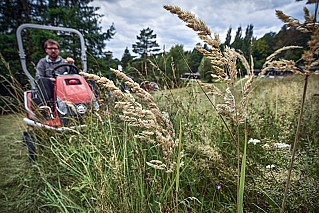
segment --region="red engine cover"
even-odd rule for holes
[[[70,76],[58,76],[56,79],[56,83],[55,87],[56,91],[56,95],[62,100],[64,101],[68,101],[75,104],[92,102],[94,95],[90,87],[86,81],[82,76],[74,75]]]

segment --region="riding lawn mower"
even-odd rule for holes
[[[23,136],[23,142],[28,148],[30,160],[36,160],[36,155],[35,130],[40,129],[47,131],[56,131],[61,132],[85,127],[85,117],[90,115],[99,109],[99,105],[96,98],[96,93],[94,85],[79,74],[79,70],[75,65],[67,64],[62,64],[51,70],[52,75],[55,79],[53,93],[53,99],[49,102],[45,102],[43,96],[44,91],[42,91],[40,87],[27,69],[26,60],[23,44],[22,33],[24,29],[30,28],[47,30],[63,32],[76,34],[80,38],[81,52],[81,59],[83,68],[82,72],[87,72],[87,68],[86,49],[83,36],[79,31],[71,28],[48,26],[33,24],[24,24],[19,26],[16,33],[17,37],[20,59],[23,70],[29,80],[31,85],[31,89],[24,92],[24,107],[26,111],[26,117],[22,119],[28,127]],[[64,66],[67,67],[67,71],[62,75],[56,74],[56,70]]]

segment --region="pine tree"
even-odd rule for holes
[[[224,45],[230,47],[231,38],[231,34],[232,28],[230,27],[227,32],[227,33]]]
[[[126,70],[127,67],[129,63],[129,62],[135,57],[131,55],[129,50],[127,46],[126,49],[125,48],[124,53],[122,57],[121,62],[123,70]]]
[[[252,49],[251,51],[252,46],[251,43],[253,39],[253,25],[248,25],[246,29],[245,36],[243,40],[242,48],[241,49],[243,53],[247,60],[250,60],[250,56],[252,53]]]
[[[132,45],[133,49],[133,52],[138,54],[142,57],[140,58],[145,58],[149,55],[153,53],[157,52],[161,49],[158,48],[159,46],[156,41],[156,34],[153,34],[153,29],[152,31],[149,27],[145,29],[143,29],[140,31],[140,35],[137,36],[137,40],[135,44]]]
[[[245,37],[243,39],[242,46],[241,50],[243,54],[249,63],[250,65],[251,63],[251,56],[253,51],[252,48],[252,41],[254,40],[253,35],[253,24],[252,26],[251,24],[246,27]],[[246,74],[246,70],[245,72],[242,74]]]
[[[137,63],[139,67],[138,68],[147,79],[148,75],[148,62],[147,60],[148,56],[159,51],[160,49],[158,48],[159,46],[156,41],[156,34],[154,34],[152,30],[148,27],[149,28],[143,29],[140,31],[140,35],[136,36],[137,40],[135,44],[132,45],[133,49],[133,52],[139,54],[141,60]]]
[[[241,49],[242,45],[242,40],[243,42],[242,35],[242,28],[240,27],[238,27],[233,43],[232,42],[231,47],[238,50],[239,49]]]
[[[26,23],[31,21],[31,11],[35,11],[28,2],[24,0],[21,1],[17,0],[6,0],[0,2],[0,49],[1,53],[5,60],[9,63],[11,72],[20,83],[27,83],[26,79],[24,75],[21,71],[21,68],[18,53],[16,34],[16,30],[21,23]],[[9,71],[5,67],[3,63],[0,63],[0,74],[6,76],[8,75]],[[1,95],[6,93],[6,89],[1,86],[0,91]],[[30,48],[30,43],[26,43],[26,48]],[[27,39],[30,39],[30,34],[26,34]],[[30,55],[27,55],[27,60],[30,60]]]

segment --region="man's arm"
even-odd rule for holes
[[[40,78],[45,77],[45,59],[40,59],[36,67],[36,74],[35,79],[38,80]]]

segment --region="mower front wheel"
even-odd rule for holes
[[[31,160],[32,161],[36,161],[36,154],[35,139],[32,132],[30,131],[25,131],[23,134],[23,144],[27,146],[29,155],[29,157]]]

